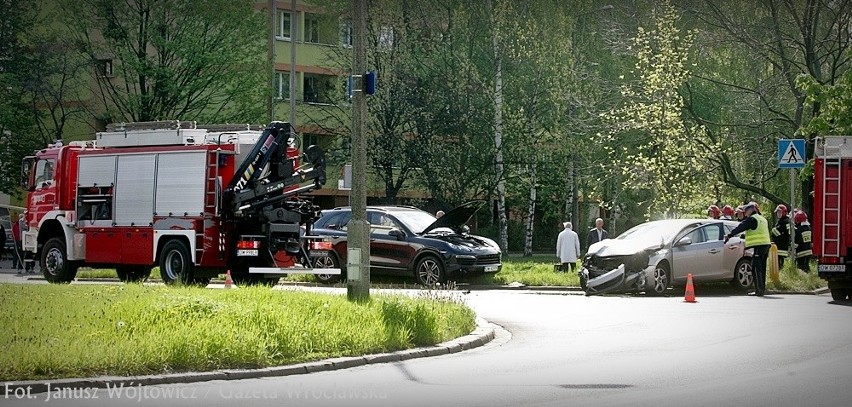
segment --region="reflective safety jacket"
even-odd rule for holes
[[[778,219],[775,225],[770,231],[772,238],[772,242],[774,242],[778,249],[778,257],[787,257],[791,238],[790,225],[791,225],[789,216],[785,216]]]
[[[812,256],[812,229],[809,222],[804,222],[795,226],[796,258],[808,257]]]
[[[768,225],[768,221],[761,215],[756,213],[746,218],[728,235],[735,236],[745,232],[745,246],[746,248],[771,244]]]

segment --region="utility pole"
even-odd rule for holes
[[[365,301],[369,299],[370,276],[369,261],[370,255],[369,238],[370,226],[366,218],[366,128],[367,110],[364,77],[366,73],[366,60],[367,0],[353,0],[353,45],[352,116],[353,120],[351,146],[352,176],[351,202],[352,216],[348,225],[347,288],[347,296],[350,301]]]
[[[270,74],[269,78],[270,82],[270,88],[275,89],[276,80],[275,59],[275,53],[276,17],[277,11],[275,7],[275,0],[269,0],[268,4],[270,21],[269,20],[270,28],[268,43],[268,59]],[[275,121],[275,111],[276,95],[274,94],[269,96],[267,103],[268,122]]]
[[[296,39],[297,33],[296,0],[291,0],[290,7],[290,55],[289,88],[288,94],[289,96],[289,122],[291,126],[291,136],[295,137],[296,117]]]

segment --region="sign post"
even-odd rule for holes
[[[791,169],[790,176],[790,212],[795,204],[796,174],[796,169],[804,168],[805,162],[805,139],[782,139],[778,141],[778,158],[779,168],[787,168]],[[795,229],[791,223],[792,233],[790,235],[791,240],[790,245],[791,250],[788,251],[791,261],[795,261]]]

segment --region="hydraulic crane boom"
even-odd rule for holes
[[[245,213],[250,215],[256,212],[266,213],[278,203],[292,196],[320,188],[326,182],[324,154],[318,146],[311,146],[305,151],[303,159],[304,165],[296,166],[297,157],[288,157],[288,149],[291,139],[291,127],[289,123],[281,122],[272,122],[266,128],[248,156],[239,166],[235,176],[227,187],[226,194],[230,208],[233,213]],[[273,215],[270,220],[287,220]],[[290,188],[298,185],[302,185],[295,188]]]

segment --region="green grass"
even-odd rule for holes
[[[820,288],[827,287],[826,281],[819,278],[816,271],[816,266],[815,262],[811,262],[810,272],[806,273],[796,270],[794,262],[787,260],[784,266],[779,272],[779,283],[772,281],[768,272],[766,286],[768,290],[803,292],[810,292]]]
[[[118,278],[117,274],[115,269],[98,269],[80,268],[77,273],[76,278]],[[151,278],[159,278],[159,273],[151,272]]]
[[[499,273],[477,276],[469,279],[470,284],[488,284],[503,285],[515,282],[521,283],[528,286],[566,286],[575,287],[579,286],[579,279],[576,272],[555,272],[552,260],[548,262],[542,262],[525,258],[509,258],[503,265],[502,269]]]
[[[262,287],[242,287],[238,290],[207,290],[202,288],[150,286],[127,284],[118,286],[66,285],[0,285],[0,372],[0,380],[18,380],[107,375],[133,375],[232,368],[253,368],[301,362],[325,358],[396,350],[437,343],[470,333],[475,326],[473,312],[455,299],[442,299],[433,294],[420,298],[374,295],[365,303],[350,303],[345,297],[303,292],[275,291]]]

